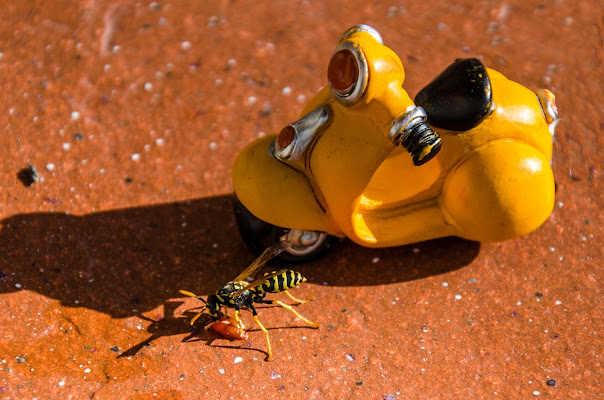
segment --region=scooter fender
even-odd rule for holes
[[[276,140],[276,135],[270,135],[254,141],[244,148],[235,161],[232,171],[232,179],[235,195],[257,218],[277,226],[303,230],[322,231],[337,236],[344,236],[340,229],[332,223],[319,203],[307,178],[304,174],[276,159],[270,152],[271,144]]]

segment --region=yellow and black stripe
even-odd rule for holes
[[[277,272],[275,271],[266,275],[267,279],[254,290],[258,293],[277,293],[285,291],[297,286],[305,280],[303,276],[298,272],[291,270],[285,270]]]

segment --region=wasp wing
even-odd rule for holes
[[[255,288],[262,285],[263,284],[274,277],[280,275],[285,272],[287,272],[287,269],[283,269],[281,270],[272,272],[272,273],[265,275],[262,277],[254,281],[248,285],[234,293],[232,297],[235,298],[240,295],[245,291],[253,290]]]
[[[249,276],[253,275],[255,272],[270,260],[288,248],[291,244],[288,240],[283,240],[269,247],[248,267],[240,274],[236,278],[231,281],[236,282],[242,281]]]

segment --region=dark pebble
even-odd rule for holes
[[[39,176],[37,171],[33,165],[31,165],[26,168],[24,168],[17,173],[17,177],[21,182],[24,186],[28,187],[39,180]]]
[[[549,380],[546,382],[547,386],[556,386],[556,381],[552,379],[550,380]]]

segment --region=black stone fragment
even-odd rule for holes
[[[37,171],[33,165],[31,165],[27,167],[20,170],[17,174],[17,178],[21,181],[24,186],[28,187],[39,180],[39,176]]]

